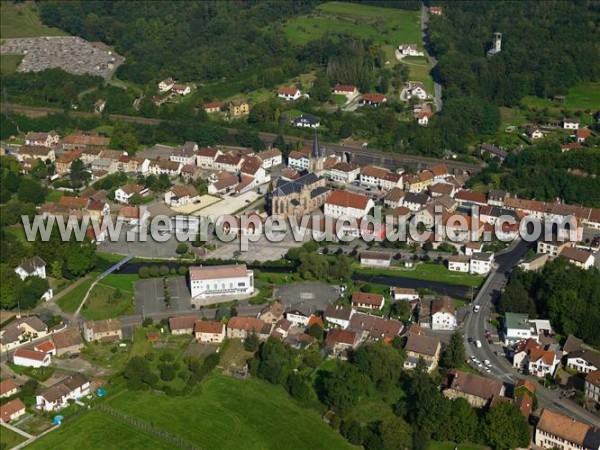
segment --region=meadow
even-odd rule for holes
[[[597,109],[600,104],[600,82],[589,82],[580,84],[569,89],[567,94],[565,103],[559,103],[550,99],[546,99],[530,96],[523,99],[523,104],[532,107],[537,107],[555,109],[567,109],[580,110]]]
[[[0,2],[0,39],[13,38],[47,36],[64,36],[68,34],[59,29],[45,26],[40,20],[36,4],[33,2],[17,3],[5,1]]]
[[[485,278],[479,275],[449,271],[446,266],[441,264],[425,263],[421,263],[410,269],[403,269],[399,268],[383,270],[384,269],[356,268],[358,273],[377,275],[385,275],[409,278],[425,281],[435,281],[449,284],[467,286],[477,288],[482,284]]]
[[[15,432],[3,427],[0,431],[0,444],[1,448],[10,449],[20,444],[26,440],[26,438]]]

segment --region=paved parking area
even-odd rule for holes
[[[171,313],[188,312],[191,310],[191,297],[185,277],[176,277],[168,279],[168,285],[171,298],[170,304],[170,308],[167,308],[164,298],[163,278],[158,278],[138,281],[135,286],[135,292],[136,312],[141,315],[148,315],[167,312]]]
[[[339,298],[339,292],[338,287],[319,282],[297,282],[291,284],[277,287],[274,291],[273,297],[281,301],[285,308],[296,308],[307,309],[312,312],[317,311],[324,311],[328,305],[332,303]]]

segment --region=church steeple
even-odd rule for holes
[[[321,155],[321,150],[318,143],[318,138],[317,131],[315,128],[314,133],[314,138],[312,151],[311,156],[313,158],[321,158],[322,154]]]

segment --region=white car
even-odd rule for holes
[[[486,360],[483,361],[484,364],[489,367],[491,365],[490,361],[486,359]]]
[[[476,340],[475,343],[475,345],[477,348],[481,348],[482,346],[482,344],[480,340]]]
[[[475,305],[473,309],[474,313],[478,313],[480,311],[480,307],[479,305]]]
[[[489,367],[487,367],[484,369],[486,373],[490,373],[490,371],[491,371]]]

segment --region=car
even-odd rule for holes
[[[487,359],[482,362],[487,366],[490,366],[491,364],[489,360]]]
[[[482,363],[478,361],[476,364],[477,366],[481,368],[483,365]]]
[[[474,341],[475,340],[471,337],[467,337],[469,338],[467,340],[469,344],[472,344]]]
[[[79,357],[79,354],[77,353],[73,353],[75,354],[70,354],[69,357],[69,359],[73,360],[74,359],[75,359]]]
[[[371,187],[367,187],[365,190],[365,191],[370,192],[371,191]]]
[[[475,345],[477,348],[481,348],[482,346],[482,344],[480,340],[476,340],[475,343]]]
[[[479,305],[475,305],[473,309],[474,312],[477,313],[480,311],[480,307]]]
[[[487,367],[483,370],[487,373],[490,373],[491,371],[489,367]]]

